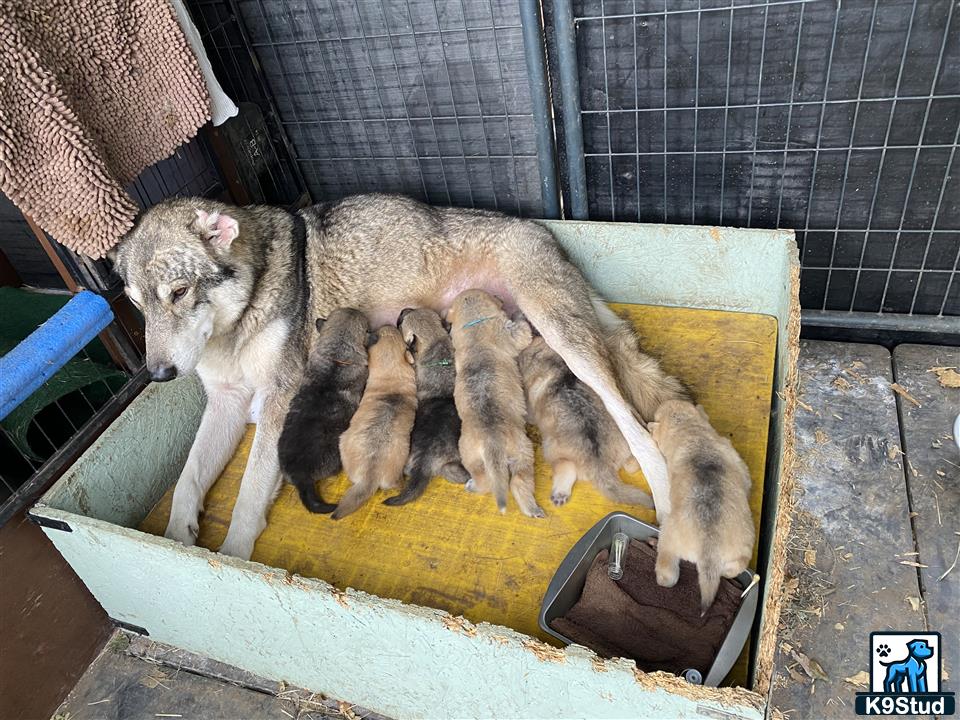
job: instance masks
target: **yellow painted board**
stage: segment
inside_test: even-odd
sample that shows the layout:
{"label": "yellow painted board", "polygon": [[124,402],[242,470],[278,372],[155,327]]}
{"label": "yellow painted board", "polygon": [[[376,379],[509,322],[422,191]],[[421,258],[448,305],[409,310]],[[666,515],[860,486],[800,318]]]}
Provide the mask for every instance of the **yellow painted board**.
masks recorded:
{"label": "yellow painted board", "polygon": [[[307,512],[291,486],[284,485],[269,515],[268,525],[255,546],[253,560],[305,576],[321,578],[342,589],[352,587],[385,598],[442,609],[470,620],[504,625],[543,639],[536,620],[544,591],[567,551],[594,523],[613,510],[624,510],[646,521],[653,521],[652,511],[613,504],[586,483],[577,483],[570,501],[559,509],[550,504],[550,471],[537,452],[536,497],[547,513],[545,520],[522,517],[511,500],[507,515],[498,514],[492,496],[477,496],[443,480],[433,481],[419,501],[397,508],[381,505],[385,495],[379,492],[366,506],[339,522]],[[613,305],[616,310],[629,316],[641,335],[644,349],[661,360],[666,370],[684,380],[720,432],[729,436],[751,470],[753,485],[751,508],[759,526],[776,345],[777,319],[767,315],[643,305]],[[216,550],[224,539],[253,436],[250,425],[239,449],[207,496],[197,543]],[[172,487],[140,526],[143,531],[160,535],[165,529],[172,497]],[[349,485],[343,475],[320,483],[324,498],[336,501]],[[641,473],[627,479],[645,487]]]}

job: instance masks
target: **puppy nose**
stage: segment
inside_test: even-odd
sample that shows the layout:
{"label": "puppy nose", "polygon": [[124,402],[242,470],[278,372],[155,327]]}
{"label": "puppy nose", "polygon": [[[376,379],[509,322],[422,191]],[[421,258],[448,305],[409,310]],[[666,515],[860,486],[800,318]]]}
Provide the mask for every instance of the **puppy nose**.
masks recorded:
{"label": "puppy nose", "polygon": [[157,382],[164,382],[169,381],[177,377],[177,370],[175,366],[171,364],[162,364],[150,369],[150,376],[152,381]]}
{"label": "puppy nose", "polygon": [[414,310],[414,308],[408,308],[401,309],[401,311],[398,317],[397,323],[397,327],[399,327],[403,320],[406,315]]}

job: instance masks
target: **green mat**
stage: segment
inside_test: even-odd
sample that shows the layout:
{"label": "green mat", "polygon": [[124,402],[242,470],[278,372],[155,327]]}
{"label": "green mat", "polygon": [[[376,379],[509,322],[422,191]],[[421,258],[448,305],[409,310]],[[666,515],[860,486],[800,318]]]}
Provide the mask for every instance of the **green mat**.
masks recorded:
{"label": "green mat", "polygon": [[[76,357],[72,359],[0,423],[7,433],[10,440],[22,454],[36,461],[42,461],[49,453],[32,447],[30,440],[31,423],[43,409],[74,393],[82,392],[86,399],[82,404],[85,410],[58,420],[68,427],[81,425],[125,383],[129,376],[112,367],[110,357],[102,343],[96,338]],[[6,354],[69,301],[71,295],[43,293],[21,288],[2,287],[0,291],[0,354]]]}

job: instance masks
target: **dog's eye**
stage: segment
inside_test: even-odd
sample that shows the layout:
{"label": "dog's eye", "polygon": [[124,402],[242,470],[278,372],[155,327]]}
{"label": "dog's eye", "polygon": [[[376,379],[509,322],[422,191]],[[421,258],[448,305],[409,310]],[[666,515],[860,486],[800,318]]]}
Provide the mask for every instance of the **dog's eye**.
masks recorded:
{"label": "dog's eye", "polygon": [[188,287],[182,287],[172,292],[171,297],[172,301],[176,302],[182,298],[186,294]]}

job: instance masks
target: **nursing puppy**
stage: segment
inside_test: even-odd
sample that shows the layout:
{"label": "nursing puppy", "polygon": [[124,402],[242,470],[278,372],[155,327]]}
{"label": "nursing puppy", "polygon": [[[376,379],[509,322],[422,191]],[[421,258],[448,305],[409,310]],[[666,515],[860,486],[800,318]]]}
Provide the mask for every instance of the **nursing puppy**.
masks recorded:
{"label": "nursing puppy", "polygon": [[465,488],[478,493],[493,492],[498,508],[505,513],[508,486],[523,514],[533,517],[545,517],[534,497],[534,457],[532,445],[525,431],[526,410],[522,383],[517,361],[520,351],[530,343],[532,334],[529,324],[523,320],[512,321],[503,310],[501,301],[482,290],[473,289],[460,294],[453,302],[448,314],[455,353],[456,375],[454,399],[462,424],[459,446],[463,464],[471,476]]}
{"label": "nursing puppy", "polygon": [[407,350],[399,330],[393,326],[383,326],[377,332],[378,338],[369,350],[369,375],[363,396],[349,427],[340,439],[340,448],[344,469],[353,485],[344,495],[333,514],[333,519],[339,519],[354,511],[370,498],[378,488],[387,489],[396,487],[402,479],[402,474],[410,449],[410,438],[417,406],[415,373],[412,366],[413,358]]}
{"label": "nursing puppy", "polygon": [[560,356],[550,348],[538,335],[520,354],[519,363],[526,392],[530,420],[540,429],[544,458],[552,466],[553,478],[551,501],[558,506],[567,503],[577,479],[592,482],[602,494],[615,502],[652,507],[653,503],[649,495],[640,489],[623,483],[618,476],[618,469],[628,465],[631,470],[639,469],[625,440],[597,395],[573,375]]}
{"label": "nursing puppy", "polygon": [[661,523],[656,564],[657,583],[670,588],[678,581],[680,559],[695,563],[698,568],[702,612],[706,612],[714,600],[721,577],[734,578],[746,568],[751,558],[754,541],[754,524],[749,505],[750,478],[749,470],[728,439],[721,436],[713,429],[703,408],[684,401],[671,400],[662,404],[656,411],[655,421],[648,426],[666,458],[670,481],[672,511]]}
{"label": "nursing puppy", "polygon": [[394,506],[405,504],[421,497],[432,477],[441,476],[454,483],[466,483],[469,477],[460,460],[459,443],[461,423],[453,398],[456,377],[453,344],[438,314],[428,309],[405,309],[400,313],[399,325],[403,338],[415,358],[417,409],[410,444],[410,454],[404,472],[410,478],[402,493],[384,500],[384,504]]}
{"label": "nursing puppy", "polygon": [[305,507],[313,513],[331,513],[337,506],[325,502],[316,490],[315,481],[335,475],[341,471],[340,436],[347,429],[360,401],[368,375],[366,344],[368,329],[367,317],[357,310],[343,308],[334,310],[326,320],[318,319],[316,325],[319,335],[310,354],[303,380],[286,416],[278,444],[278,453],[281,472],[287,481],[295,486]]}

